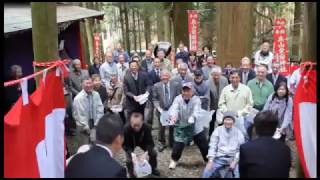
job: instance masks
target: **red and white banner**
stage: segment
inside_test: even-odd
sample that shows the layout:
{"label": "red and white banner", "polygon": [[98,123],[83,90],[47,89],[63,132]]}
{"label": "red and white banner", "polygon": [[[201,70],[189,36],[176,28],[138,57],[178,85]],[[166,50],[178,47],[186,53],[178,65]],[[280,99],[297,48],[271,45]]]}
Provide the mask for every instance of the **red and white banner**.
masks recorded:
{"label": "red and white banner", "polygon": [[100,57],[98,56],[100,56],[100,34],[98,33],[94,33],[94,56]]}
{"label": "red and white banner", "polygon": [[98,33],[94,33],[94,45],[93,43],[94,51],[94,56],[100,58],[100,34]]}
{"label": "red and white banner", "polygon": [[288,53],[288,45],[286,31],[286,27],[285,29],[286,22],[285,18],[277,18],[275,21],[275,23],[273,31],[274,41],[273,45],[274,61],[280,62],[280,73],[285,76],[289,75]]}
{"label": "red and white banner", "polygon": [[294,129],[300,162],[304,171],[306,177],[316,178],[317,176],[317,128],[317,121],[316,86],[316,79],[317,75],[316,70],[306,71],[305,70],[301,72],[301,78],[298,85],[294,98],[294,110],[293,114],[294,122]]}
{"label": "red and white banner", "polygon": [[63,85],[61,78],[61,72],[58,68],[56,71],[50,71],[40,82],[40,84],[36,91],[30,96],[26,93],[22,95],[8,113],[4,116],[4,177],[10,178],[13,177],[24,177],[29,178],[36,177],[42,177],[64,178],[65,162],[65,144],[64,127],[65,107]]}
{"label": "red and white banner", "polygon": [[189,41],[189,47],[190,51],[197,51],[198,47],[198,19],[199,15],[197,11],[195,10],[188,10],[188,23]]}

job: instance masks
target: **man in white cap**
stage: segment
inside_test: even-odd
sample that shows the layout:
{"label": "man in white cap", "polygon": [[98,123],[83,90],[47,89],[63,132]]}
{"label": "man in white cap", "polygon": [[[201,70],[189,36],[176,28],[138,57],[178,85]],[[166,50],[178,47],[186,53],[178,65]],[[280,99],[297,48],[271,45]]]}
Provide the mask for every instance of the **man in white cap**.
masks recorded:
{"label": "man in white cap", "polygon": [[209,178],[216,171],[222,167],[225,166],[229,167],[234,173],[234,177],[239,177],[238,163],[240,154],[239,153],[240,145],[244,143],[245,141],[244,137],[242,133],[238,128],[234,126],[236,113],[229,111],[224,113],[223,121],[223,125],[216,128],[211,136],[209,145],[208,156],[208,162],[202,176],[204,178]]}
{"label": "man in white cap", "polygon": [[169,114],[171,122],[175,124],[174,135],[174,143],[171,157],[172,159],[169,166],[170,169],[175,169],[177,162],[180,158],[182,154],[184,147],[189,144],[193,140],[199,148],[202,155],[204,161],[207,161],[208,143],[204,133],[203,129],[195,128],[195,124],[201,114],[201,102],[199,97],[193,95],[192,82],[187,82],[182,85],[182,93],[175,98],[173,103],[169,110]]}

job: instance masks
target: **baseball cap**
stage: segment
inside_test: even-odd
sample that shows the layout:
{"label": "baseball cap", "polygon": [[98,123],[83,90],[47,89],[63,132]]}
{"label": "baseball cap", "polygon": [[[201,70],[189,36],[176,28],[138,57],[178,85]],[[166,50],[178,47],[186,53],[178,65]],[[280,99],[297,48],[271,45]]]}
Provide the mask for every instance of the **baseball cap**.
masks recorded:
{"label": "baseball cap", "polygon": [[235,118],[236,114],[235,113],[231,111],[228,111],[223,114],[224,116],[223,117],[223,121],[225,118],[229,118],[233,119],[234,123],[235,122]]}
{"label": "baseball cap", "polygon": [[187,83],[183,83],[182,87],[183,89],[186,88],[192,89],[192,83],[190,82],[185,82]]}

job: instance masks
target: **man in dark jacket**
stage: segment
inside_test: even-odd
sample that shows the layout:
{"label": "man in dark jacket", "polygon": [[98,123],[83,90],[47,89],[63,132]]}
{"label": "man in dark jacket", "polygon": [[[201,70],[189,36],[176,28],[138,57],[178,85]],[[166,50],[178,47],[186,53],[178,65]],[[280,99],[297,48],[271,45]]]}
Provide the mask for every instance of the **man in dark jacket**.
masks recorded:
{"label": "man in dark jacket", "polygon": [[122,149],[123,137],[123,132],[122,123],[119,116],[116,114],[111,113],[102,117],[97,125],[96,132],[96,140],[95,144],[91,146],[89,150],[83,153],[80,153],[74,156],[70,161],[66,169],[65,174],[65,178],[126,178],[126,169],[120,165],[117,161],[113,159],[115,153],[117,153]]}
{"label": "man in dark jacket", "polygon": [[127,162],[127,166],[130,177],[135,177],[134,173],[133,172],[133,164],[132,157],[131,153],[134,152],[135,147],[139,146],[143,151],[147,151],[150,158],[149,157],[149,162],[152,168],[152,174],[159,176],[160,174],[158,170],[156,169],[157,167],[157,154],[155,150],[154,149],[154,144],[151,133],[151,128],[147,124],[143,122],[143,117],[141,113],[137,112],[133,112],[130,117],[130,121],[125,125],[124,130],[124,140],[123,149],[125,150],[126,154]]}
{"label": "man in dark jacket", "polygon": [[272,73],[267,74],[266,77],[273,85],[274,87],[279,85],[280,82],[284,82],[287,83],[287,81],[286,77],[285,77],[279,73],[280,68],[280,64],[279,62],[276,62],[272,63]]}
{"label": "man in dark jacket", "polygon": [[247,84],[250,80],[255,78],[256,77],[256,73],[255,72],[251,67],[251,63],[249,58],[247,57],[243,57],[241,60],[240,75],[239,73],[240,77],[240,82],[245,85],[247,85]]}
{"label": "man in dark jacket", "polygon": [[290,150],[288,146],[282,142],[274,139],[272,137],[276,129],[278,121],[277,116],[270,111],[264,111],[257,114],[254,120],[254,124],[256,131],[257,135],[259,136],[256,140],[250,141],[240,146],[240,160],[239,164],[240,172],[240,178],[288,178],[291,164]]}
{"label": "man in dark jacket", "polygon": [[160,65],[161,67],[161,62],[159,58],[156,57],[153,62],[153,67],[149,73],[148,73],[150,80],[151,78],[152,84],[152,85],[158,82],[160,82],[160,77],[161,69]]}
{"label": "man in dark jacket", "polygon": [[146,73],[142,71],[139,71],[139,63],[136,61],[130,61],[129,67],[129,71],[127,71],[124,77],[123,85],[123,89],[125,96],[123,107],[125,110],[125,115],[127,119],[130,115],[131,112],[136,111],[141,112],[143,115],[146,103],[142,104],[139,103],[139,99],[138,96],[143,94],[147,92],[148,90],[149,94],[150,97],[151,93],[151,83]]}
{"label": "man in dark jacket", "polygon": [[100,73],[99,69],[101,65],[100,60],[98,57],[94,57],[93,62],[93,64],[89,66],[88,71],[90,76],[92,76],[94,74],[100,74]]}
{"label": "man in dark jacket", "polygon": [[188,64],[189,58],[188,51],[187,53],[184,49],[184,45],[185,44],[181,43],[179,45],[179,51],[176,55],[176,59],[180,59],[179,58],[183,59],[183,62],[187,64]]}
{"label": "man in dark jacket", "polygon": [[150,72],[152,69],[153,61],[152,54],[151,50],[146,50],[145,57],[141,62],[141,70],[146,72]]}

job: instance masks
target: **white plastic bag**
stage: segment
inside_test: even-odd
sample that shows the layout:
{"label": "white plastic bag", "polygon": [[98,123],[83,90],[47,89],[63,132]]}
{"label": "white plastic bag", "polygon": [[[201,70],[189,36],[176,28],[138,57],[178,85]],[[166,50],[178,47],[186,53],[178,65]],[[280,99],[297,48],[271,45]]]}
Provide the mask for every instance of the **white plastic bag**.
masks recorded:
{"label": "white plastic bag", "polygon": [[138,101],[140,105],[141,105],[147,102],[149,96],[149,92],[147,90],[147,92],[138,96]]}
{"label": "white plastic bag", "polygon": [[216,113],[216,120],[215,125],[216,123],[215,127],[222,123],[223,118],[223,114],[219,108]]}
{"label": "white plastic bag", "polygon": [[259,114],[259,110],[258,110],[254,108],[253,107],[246,117],[246,120],[252,124],[254,123],[253,120],[255,117],[258,112]]}
{"label": "white plastic bag", "polygon": [[281,138],[281,132],[280,128],[277,128],[273,136],[273,138],[277,140]]}
{"label": "white plastic bag", "polygon": [[134,168],[134,174],[139,178],[147,176],[151,174],[152,172],[151,166],[147,160],[147,158],[148,152],[146,152],[140,156],[138,156],[134,153],[131,153],[132,157],[133,164]]}
{"label": "white plastic bag", "polygon": [[122,105],[112,105],[111,108],[110,108],[112,112],[117,113],[121,112],[123,109]]}
{"label": "white plastic bag", "polygon": [[168,111],[163,111],[160,116],[160,121],[163,127],[164,126],[169,126],[174,125],[174,123],[173,125],[171,120],[170,122],[170,118],[169,113]]}

